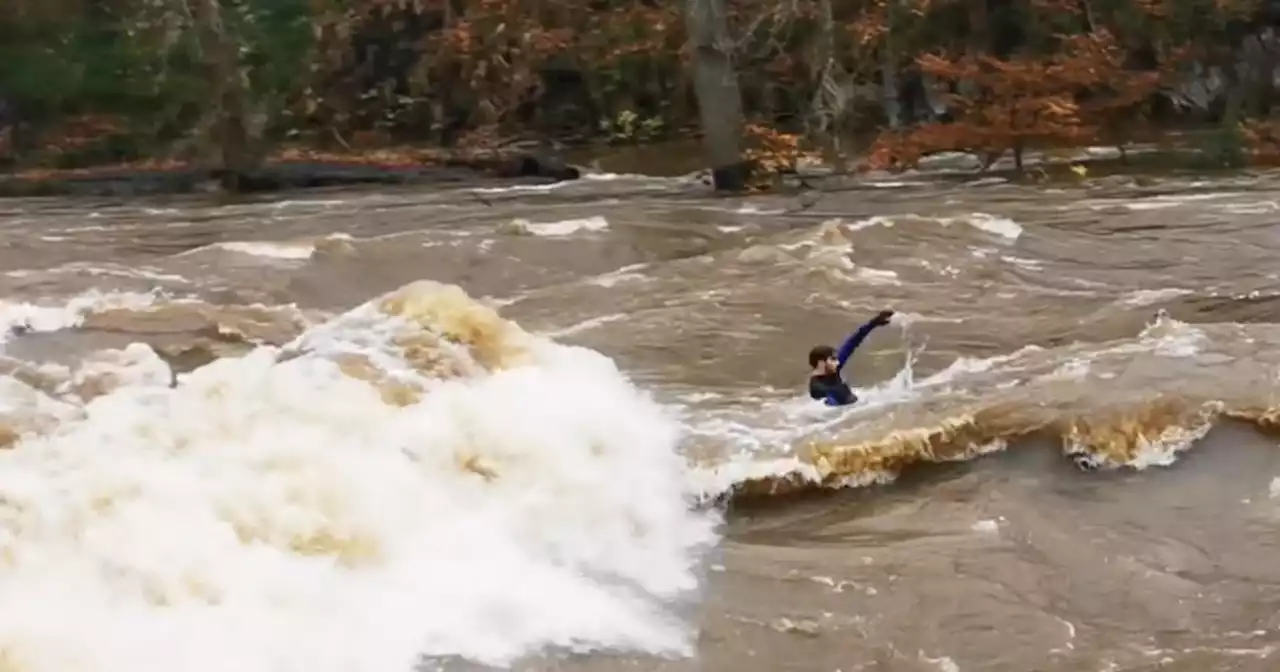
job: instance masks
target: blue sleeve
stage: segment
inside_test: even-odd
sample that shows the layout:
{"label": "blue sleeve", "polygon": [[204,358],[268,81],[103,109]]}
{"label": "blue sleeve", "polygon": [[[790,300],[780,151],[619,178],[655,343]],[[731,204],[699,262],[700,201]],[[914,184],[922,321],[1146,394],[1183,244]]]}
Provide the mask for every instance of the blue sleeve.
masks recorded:
{"label": "blue sleeve", "polygon": [[855,351],[872,331],[878,326],[874,321],[869,321],[860,327],[847,338],[840,347],[837,352],[837,371],[841,371],[849,359]]}

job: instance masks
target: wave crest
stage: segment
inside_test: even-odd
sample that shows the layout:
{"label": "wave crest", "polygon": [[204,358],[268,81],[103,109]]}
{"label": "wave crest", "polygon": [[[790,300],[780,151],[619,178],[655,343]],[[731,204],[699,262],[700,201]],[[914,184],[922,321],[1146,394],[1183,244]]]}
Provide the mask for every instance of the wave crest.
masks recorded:
{"label": "wave crest", "polygon": [[[965,460],[1005,449],[1023,439],[1038,437],[1056,440],[1062,453],[1084,469],[1142,468],[1170,464],[1224,419],[1248,422],[1267,432],[1280,428],[1280,400],[1274,394],[1275,348],[1280,336],[1270,325],[1255,325],[1247,338],[1231,337],[1246,327],[1202,325],[1197,327],[1162,317],[1131,341],[1050,349],[1030,348],[988,361],[988,366],[957,365],[914,388],[900,399],[876,404],[853,413],[833,429],[819,427],[785,449],[790,457],[780,460],[765,456],[744,458],[758,463],[748,468],[741,459],[702,465],[693,476],[696,490],[712,497],[726,497],[739,501],[890,481],[912,465]],[[761,470],[761,464],[773,464],[773,471]]]}
{"label": "wave crest", "polygon": [[691,653],[693,630],[675,607],[698,586],[697,561],[715,538],[716,515],[690,510],[683,488],[684,460],[676,450],[680,430],[663,408],[635,389],[603,355],[534,337],[452,286],[425,282],[408,285],[307,330],[284,347],[262,346],[173,377],[165,362],[144,344],[90,358],[43,391],[9,376],[0,396],[19,417],[49,417],[42,428],[20,430],[0,461],[0,603],[26,606],[0,611],[0,667],[30,672],[76,669],[280,670],[411,669],[421,657],[459,657],[498,666],[549,647],[678,655]]}

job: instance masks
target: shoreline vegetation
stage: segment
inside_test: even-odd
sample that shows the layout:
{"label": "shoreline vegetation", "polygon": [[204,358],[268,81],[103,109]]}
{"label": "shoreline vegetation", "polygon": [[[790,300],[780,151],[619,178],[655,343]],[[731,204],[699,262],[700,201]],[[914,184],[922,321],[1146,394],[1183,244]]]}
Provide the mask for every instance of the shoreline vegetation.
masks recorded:
{"label": "shoreline vegetation", "polygon": [[265,158],[251,170],[236,176],[236,183],[229,189],[222,168],[174,160],[147,160],[129,163],[91,165],[74,169],[40,168],[0,174],[0,197],[91,196],[126,196],[233,193],[244,194],[291,191],[331,187],[374,185],[437,185],[471,183],[496,179],[542,183],[579,179],[583,170],[548,152],[507,151],[469,157],[439,149],[406,148],[395,151],[380,150],[347,154],[287,150]]}
{"label": "shoreline vegetation", "polygon": [[0,17],[0,197],[265,192],[364,184],[457,184],[493,179],[545,182],[578,179],[585,164],[647,146],[695,163],[725,193],[808,185],[824,176],[880,175],[922,169],[940,156],[968,155],[962,172],[1038,180],[1111,172],[1232,169],[1280,165],[1280,125],[1272,117],[1280,74],[1280,0],[766,0],[236,0],[14,0],[15,9]]}

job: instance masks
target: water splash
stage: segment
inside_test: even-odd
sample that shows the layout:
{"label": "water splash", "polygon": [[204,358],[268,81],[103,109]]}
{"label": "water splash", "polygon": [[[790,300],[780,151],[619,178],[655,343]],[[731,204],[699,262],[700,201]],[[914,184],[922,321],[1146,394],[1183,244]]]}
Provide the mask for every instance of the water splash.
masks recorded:
{"label": "water splash", "polygon": [[[219,360],[169,382],[141,375],[87,401],[81,418],[68,420],[48,434],[28,436],[0,459],[0,603],[23,606],[0,611],[0,658],[7,671],[85,670],[409,670],[420,656],[457,656],[496,666],[548,647],[682,654],[692,651],[692,629],[671,606],[698,586],[695,563],[714,536],[715,517],[689,511],[680,482],[686,463],[675,450],[679,429],[662,408],[630,385],[610,360],[590,350],[563,346],[529,335],[455,289],[419,282],[318,326],[283,350],[263,347],[241,358]],[[354,355],[364,355],[365,369],[383,376],[350,376]],[[386,386],[413,385],[417,394],[387,397]]]}

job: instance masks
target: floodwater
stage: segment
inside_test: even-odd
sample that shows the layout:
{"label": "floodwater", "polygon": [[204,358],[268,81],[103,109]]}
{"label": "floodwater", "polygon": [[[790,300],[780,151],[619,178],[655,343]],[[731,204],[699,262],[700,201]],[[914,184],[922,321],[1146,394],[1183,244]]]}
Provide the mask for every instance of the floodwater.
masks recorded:
{"label": "floodwater", "polygon": [[[41,200],[0,202],[0,444],[0,672],[392,672],[413,669],[1045,672],[1273,670],[1280,666],[1280,398],[1280,174],[1099,178],[1049,188],[987,179],[883,179],[809,197],[710,198],[697,180],[604,174],[561,186],[336,191],[232,203],[187,199],[112,202]],[[804,397],[808,348],[838,340],[885,307],[898,313],[858,350],[846,372],[862,402],[830,410]]]}

